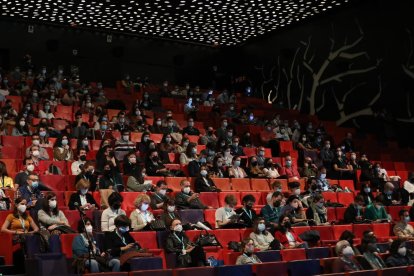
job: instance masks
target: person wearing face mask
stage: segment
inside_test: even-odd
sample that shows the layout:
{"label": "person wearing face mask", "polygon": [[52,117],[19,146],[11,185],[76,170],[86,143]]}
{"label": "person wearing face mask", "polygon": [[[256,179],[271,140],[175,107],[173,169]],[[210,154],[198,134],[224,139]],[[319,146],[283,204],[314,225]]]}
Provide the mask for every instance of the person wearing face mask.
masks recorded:
{"label": "person wearing face mask", "polygon": [[223,178],[228,177],[228,174],[226,168],[225,168],[223,160],[221,156],[216,155],[213,160],[213,166],[211,170],[212,175],[211,176],[211,177],[216,178]]}
{"label": "person wearing face mask", "polygon": [[404,190],[409,194],[410,201],[409,199],[408,205],[410,206],[413,206],[414,200],[414,172],[410,172],[408,176],[407,180],[404,181],[403,186]]}
{"label": "person wearing face mask", "polygon": [[221,126],[216,131],[216,135],[219,139],[224,138],[225,138],[228,128],[229,127],[227,119],[223,119],[221,122]]}
{"label": "person wearing face mask", "polygon": [[27,185],[23,185],[19,186],[18,193],[20,196],[26,200],[28,209],[29,208],[33,208],[36,204],[38,200],[42,198],[42,195],[39,188],[39,176],[33,172],[28,175],[27,181]]}
{"label": "person wearing face mask", "polygon": [[242,203],[243,207],[239,208],[240,209],[235,210],[236,214],[240,215],[239,219],[243,222],[246,227],[250,228],[254,225],[253,224],[257,217],[256,211],[253,209],[254,203],[255,205],[256,200],[254,196],[250,194],[246,195],[242,198]]}
{"label": "person wearing face mask", "polygon": [[155,221],[155,218],[153,214],[148,210],[150,206],[150,202],[151,200],[149,196],[145,194],[140,194],[135,200],[134,204],[136,208],[130,215],[131,225],[132,231],[150,231],[152,230],[150,226],[153,221]]}
{"label": "person wearing face mask", "polygon": [[372,164],[371,163],[368,159],[366,154],[362,154],[359,161],[358,160],[358,164],[361,170],[361,173],[359,181],[362,182],[371,181],[373,176],[372,168]]}
{"label": "person wearing face mask", "polygon": [[124,186],[122,177],[118,170],[114,169],[111,162],[106,162],[103,170],[102,175],[99,179],[99,188],[102,189],[113,189],[114,191],[123,192],[124,190]]}
{"label": "person wearing face mask", "polygon": [[87,151],[84,149],[80,149],[78,152],[77,160],[72,163],[71,166],[71,174],[74,175],[78,175],[80,174],[82,170],[81,169],[84,165],[86,162],[86,157]]}
{"label": "person wearing face mask", "polygon": [[96,130],[94,136],[96,140],[105,140],[110,139],[108,140],[112,140],[115,138],[112,136],[112,132],[109,125],[108,121],[104,120],[103,119],[100,123],[100,127],[99,130]]}
{"label": "person wearing face mask", "polygon": [[214,134],[214,129],[212,126],[208,126],[206,129],[206,131],[205,135],[201,135],[198,143],[202,145],[207,145],[208,143],[212,143],[216,144],[218,141],[218,139],[215,133]]}
{"label": "person wearing face mask", "polygon": [[169,134],[176,133],[180,132],[180,129],[174,124],[174,120],[172,118],[168,118],[166,121],[166,125],[163,128],[163,134]]}
{"label": "person wearing face mask", "polygon": [[187,127],[183,128],[182,133],[184,135],[192,135],[199,136],[200,134],[200,133],[199,129],[195,128],[194,125],[194,120],[193,118],[189,118],[188,120]]}
{"label": "person wearing face mask", "polygon": [[391,243],[390,250],[390,256],[386,259],[385,264],[386,262],[387,267],[409,266],[414,264],[414,256],[412,251],[407,249],[407,245],[403,239],[396,239]]}
{"label": "person wearing face mask", "polygon": [[94,209],[99,207],[92,195],[93,194],[89,193],[90,185],[89,181],[85,179],[80,179],[76,184],[76,188],[77,192],[72,194],[71,195],[69,201],[68,206],[70,210],[76,210],[76,204],[83,210],[94,210]]}
{"label": "person wearing face mask", "polygon": [[[304,207],[308,207],[308,204],[306,199],[305,196],[302,195],[302,192],[300,188],[300,183],[295,181],[288,183],[288,187],[290,195],[294,195],[294,196],[298,197]],[[307,185],[310,187],[311,185],[312,184]],[[312,179],[308,179],[308,181],[310,180]]]}
{"label": "person wearing face mask", "polygon": [[333,167],[333,176],[337,179],[349,179],[353,180],[354,178],[354,172],[352,166],[348,164],[348,163],[343,153],[342,149],[338,147],[336,150],[336,157],[333,161],[332,163]]}
{"label": "person wearing face mask", "polygon": [[167,197],[168,187],[164,180],[160,180],[156,183],[155,188],[155,192],[151,194],[150,199],[151,197],[151,201],[150,206],[152,210],[162,209],[163,208],[165,203],[169,200],[169,199],[168,195]]}
{"label": "person wearing face mask", "polygon": [[400,209],[399,214],[400,221],[395,225],[393,229],[394,235],[398,236],[398,238],[405,240],[413,240],[414,238],[414,227],[409,224],[410,220],[409,211],[407,210],[401,210]]}
{"label": "person wearing face mask", "polygon": [[249,163],[248,174],[250,178],[264,178],[265,176],[265,174],[263,170],[259,165],[256,156],[252,156],[251,158],[250,156]]}
{"label": "person wearing face mask", "polygon": [[146,175],[146,171],[145,167],[141,166],[136,167],[132,172],[131,175],[128,177],[127,182],[127,191],[132,192],[144,192],[149,191],[152,189],[153,185],[151,180],[145,180]]}
{"label": "person wearing face mask", "polygon": [[376,269],[382,269],[387,267],[385,263],[382,259],[382,258],[378,256],[378,250],[376,242],[377,242],[375,237],[371,236],[365,236],[367,237],[363,237],[361,244],[361,248],[363,252],[363,256],[367,262],[368,263],[362,262],[361,263],[364,269],[369,269],[367,270]]}
{"label": "person wearing face mask", "polygon": [[281,211],[285,203],[283,195],[281,191],[276,191],[272,193],[272,195],[268,204],[264,206],[261,210],[260,215],[261,216],[265,219],[266,225],[269,226],[272,232],[278,227],[279,219],[280,215],[282,214]]}
{"label": "person wearing face mask", "polygon": [[278,180],[276,180],[270,184],[271,190],[267,195],[266,198],[267,205],[268,204],[272,205],[272,196],[274,192],[282,192],[282,182]]}
{"label": "person wearing face mask", "polygon": [[[84,220],[85,226],[81,219],[78,224],[78,229],[79,235],[75,237],[72,243],[72,249],[73,257],[75,261],[74,266],[76,273],[83,273],[86,267],[91,273],[97,273],[101,271],[110,270],[113,272],[120,272],[119,260],[115,259],[110,259],[107,265],[101,262],[98,262],[95,256],[105,257],[107,256],[105,252],[101,252],[100,248],[97,245],[94,235],[94,226],[92,220],[85,216]],[[89,264],[89,244],[88,239],[92,242],[91,259]]]}
{"label": "person wearing face mask", "polygon": [[49,160],[49,156],[47,150],[43,147],[40,144],[40,137],[38,133],[32,135],[32,144],[30,147],[26,148],[25,153],[26,157],[28,157],[33,156],[33,151],[30,149],[34,146],[37,147],[38,153],[39,154],[34,155],[34,156],[40,160]]}
{"label": "person wearing face mask", "polygon": [[91,134],[89,130],[89,126],[88,123],[83,121],[83,118],[81,113],[76,113],[75,115],[75,119],[71,126],[71,136],[74,138],[81,139],[79,138],[89,137]]}
{"label": "person wearing face mask", "polygon": [[329,140],[325,140],[324,142],[324,146],[320,149],[319,157],[324,167],[330,170],[332,167],[332,163],[335,157],[335,155],[331,148],[331,143]]}
{"label": "person wearing face mask", "polygon": [[73,160],[73,151],[70,146],[68,136],[64,135],[57,139],[54,145],[53,152],[54,160],[59,161],[69,161]]}
{"label": "person wearing face mask", "polygon": [[306,217],[309,219],[314,221],[316,225],[331,225],[328,221],[327,214],[327,209],[325,206],[325,201],[322,195],[318,194],[312,198],[312,201],[309,207],[306,211]]}
{"label": "person wearing face mask", "polygon": [[384,205],[387,206],[403,205],[403,206],[407,205],[407,204],[409,200],[409,194],[405,189],[397,187],[392,183],[390,182],[386,182],[382,193],[384,197]]}
{"label": "person wearing face mask", "polygon": [[278,240],[276,240],[270,232],[266,230],[266,226],[264,218],[260,217],[258,217],[255,221],[253,225],[253,230],[250,234],[249,237],[253,240],[255,245],[255,249],[257,249],[261,251],[272,250],[279,250],[283,248],[283,247]]}
{"label": "person wearing face mask", "polygon": [[292,157],[289,155],[285,157],[284,162],[284,166],[282,167],[280,171],[280,175],[288,179],[293,178],[297,180],[300,178],[300,175],[297,168],[296,164],[292,161]]}
{"label": "person wearing face mask", "polygon": [[242,265],[253,264],[262,263],[260,259],[254,254],[255,243],[253,239],[249,238],[242,240],[241,246],[242,250],[242,255],[239,256],[236,261],[236,265]]}
{"label": "person wearing face mask", "polygon": [[[227,166],[231,166],[234,158],[235,156],[234,157],[231,153],[231,147],[229,146],[225,143],[225,144],[222,149],[223,155],[222,159],[223,157],[224,165]],[[222,144],[225,141],[221,141]]]}
{"label": "person wearing face mask", "polygon": [[177,193],[175,198],[177,207],[180,209],[205,209],[209,208],[209,207],[203,204],[200,199],[198,193],[193,193],[191,190],[191,186],[189,181],[187,180],[182,180],[180,183],[181,192]]}
{"label": "person wearing face mask", "polygon": [[149,127],[151,128],[150,129],[151,133],[156,134],[161,134],[163,133],[162,120],[160,117],[158,117],[153,121],[153,125]]}
{"label": "person wearing face mask", "polygon": [[240,225],[237,222],[239,217],[234,210],[235,205],[236,207],[237,201],[234,195],[230,194],[225,196],[224,200],[225,206],[223,207],[218,208],[215,213],[216,228],[236,228]]}
{"label": "person wearing face mask", "polygon": [[197,153],[196,143],[190,143],[187,148],[185,153],[181,153],[179,158],[180,164],[181,166],[187,165],[192,161],[197,159],[198,158]]}
{"label": "person wearing face mask", "polygon": [[362,267],[360,264],[354,257],[355,254],[348,241],[342,240],[336,243],[335,250],[336,254],[339,258],[335,259],[332,265],[332,272],[335,273],[355,271],[359,271],[364,269]]}
{"label": "person wearing face mask", "polygon": [[265,160],[265,164],[263,170],[264,176],[267,178],[273,179],[281,177],[280,176],[277,167],[281,166],[279,164],[275,164],[271,158],[266,158]]}
{"label": "person wearing face mask", "polygon": [[16,117],[14,129],[13,127],[11,136],[28,136],[32,135],[32,133],[27,122],[25,118],[23,117],[17,116],[19,117]]}
{"label": "person wearing face mask", "polygon": [[63,233],[59,231],[59,226],[63,226],[70,227],[69,223],[63,212],[59,210],[58,205],[56,198],[56,194],[50,191],[42,202],[42,208],[38,212],[38,219],[40,227],[46,229],[50,232],[54,234],[60,234]]}
{"label": "person wearing face mask", "polygon": [[173,138],[171,134],[164,134],[159,145],[159,152],[161,156],[162,161],[165,163],[170,163],[169,154],[170,153],[178,153],[178,145],[177,141]]}
{"label": "person wearing face mask", "polygon": [[117,116],[116,119],[116,121],[112,121],[115,123],[113,129],[121,132],[126,131],[130,131],[132,130],[132,126],[131,128],[130,123],[128,119],[127,121],[126,115],[124,111],[120,111]]}
{"label": "person wearing face mask", "polygon": [[135,143],[130,140],[130,134],[129,130],[123,130],[121,135],[121,139],[117,139],[115,143],[114,149],[114,153],[115,157],[118,161],[122,161],[124,158],[130,151],[134,151],[136,147],[135,148]]}
{"label": "person wearing face mask", "polygon": [[170,172],[163,164],[160,160],[158,152],[155,150],[150,150],[147,155],[146,161],[145,164],[146,172],[148,176],[167,176],[171,175]]}
{"label": "person wearing face mask", "polygon": [[15,190],[17,189],[15,186],[11,177],[9,177],[7,170],[6,164],[2,161],[0,161],[0,189],[11,189]]}
{"label": "person wearing face mask", "polygon": [[34,233],[39,231],[39,229],[27,210],[27,202],[23,197],[19,197],[14,200],[14,208],[12,213],[8,214],[1,228],[1,232],[6,233],[17,235],[21,234]]}
{"label": "person wearing face mask", "polygon": [[183,225],[179,219],[173,219],[170,228],[171,231],[167,238],[166,243],[165,249],[167,253],[172,253],[176,254],[176,262],[175,267],[190,267],[205,266],[206,262],[206,258],[205,253],[202,247],[198,245],[193,244],[189,239],[183,230]]}
{"label": "person wearing face mask", "polygon": [[241,166],[241,158],[239,157],[233,157],[232,162],[232,166],[228,168],[228,173],[230,178],[244,178],[248,177],[247,173],[245,171]]}
{"label": "person wearing face mask", "polygon": [[[134,240],[130,233],[131,222],[129,218],[125,214],[121,214],[115,218],[114,223],[114,230],[110,231],[104,233],[104,247],[105,251],[109,253],[113,259],[112,260],[119,268],[119,258],[124,254],[133,251],[137,251],[143,249],[138,242]],[[124,270],[128,269],[128,265],[122,266],[120,270]]]}
{"label": "person wearing face mask", "polygon": [[287,202],[286,200],[286,205],[282,208],[281,213],[286,215],[289,216],[290,220],[291,220],[292,226],[306,226],[308,225],[304,208],[302,202],[299,197],[295,194],[288,197]]}
{"label": "person wearing face mask", "polygon": [[345,223],[362,223],[364,220],[364,211],[363,213],[364,198],[359,195],[355,197],[354,202],[348,206],[344,214],[344,219]]}
{"label": "person wearing face mask", "polygon": [[317,177],[316,176],[318,172],[318,168],[311,158],[309,157],[305,157],[303,165],[302,170],[300,174],[302,177],[311,178]]}
{"label": "person wearing face mask", "polygon": [[383,195],[379,194],[381,195],[376,196],[372,203],[366,206],[364,217],[369,220],[379,222],[390,222],[390,216],[387,214],[383,204],[383,199],[384,199]]}
{"label": "person wearing face mask", "polygon": [[126,215],[125,211],[121,209],[121,205],[123,201],[123,196],[116,192],[111,193],[108,198],[108,203],[109,207],[102,212],[101,221],[101,231],[112,231],[117,227],[114,222],[117,217],[121,215],[123,215],[129,220],[126,216]]}
{"label": "person wearing face mask", "polygon": [[196,193],[205,192],[220,192],[221,190],[216,187],[213,180],[210,178],[208,168],[205,164],[200,167],[200,171],[199,174],[195,180],[195,185],[194,183]]}
{"label": "person wearing face mask", "polygon": [[140,163],[142,163],[142,161],[140,157],[138,156],[137,155],[135,150],[132,150],[125,155],[123,162],[123,174],[129,176],[137,169]]}
{"label": "person wearing face mask", "polygon": [[361,189],[359,194],[357,195],[361,195],[364,199],[364,202],[366,206],[372,203],[374,199],[373,193],[369,183],[364,183],[361,185]]}
{"label": "person wearing face mask", "polygon": [[284,215],[280,215],[279,221],[277,229],[275,233],[275,238],[280,241],[284,248],[288,249],[299,248],[307,248],[307,243],[302,240],[295,232],[292,228],[291,223],[289,216]]}
{"label": "person wearing face mask", "polygon": [[95,191],[97,188],[97,182],[98,176],[95,172],[95,163],[92,161],[86,161],[81,170],[81,173],[77,175],[75,179],[75,183],[78,183],[79,180],[83,179],[87,180],[90,184],[90,191]]}
{"label": "person wearing face mask", "polygon": [[43,104],[43,109],[39,109],[38,114],[38,118],[44,119],[42,118],[48,119],[50,120],[55,118],[53,113],[54,111],[54,107],[51,106],[49,101],[46,100]]}
{"label": "person wearing face mask", "polygon": [[231,155],[234,156],[245,156],[245,154],[243,150],[243,148],[240,144],[240,138],[238,136],[234,136],[232,142],[231,146],[230,144]]}

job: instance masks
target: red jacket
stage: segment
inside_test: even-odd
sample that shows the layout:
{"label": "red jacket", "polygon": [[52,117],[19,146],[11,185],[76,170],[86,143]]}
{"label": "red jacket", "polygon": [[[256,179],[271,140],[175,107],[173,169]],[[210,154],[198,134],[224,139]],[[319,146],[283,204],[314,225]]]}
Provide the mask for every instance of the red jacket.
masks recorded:
{"label": "red jacket", "polygon": [[[283,246],[288,248],[289,246],[289,242],[287,238],[286,233],[283,233],[279,231],[276,231],[275,234],[275,238],[280,241],[280,242]],[[292,234],[295,239],[295,241],[301,243],[303,242],[299,236],[295,233],[293,229],[290,229],[290,233]]]}

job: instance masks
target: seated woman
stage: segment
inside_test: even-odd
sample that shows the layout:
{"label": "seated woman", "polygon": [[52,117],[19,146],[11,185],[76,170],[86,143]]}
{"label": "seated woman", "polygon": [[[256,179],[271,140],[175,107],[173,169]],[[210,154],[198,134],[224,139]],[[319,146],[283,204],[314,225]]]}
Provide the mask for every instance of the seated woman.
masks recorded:
{"label": "seated woman", "polygon": [[90,184],[88,180],[81,178],[76,184],[76,188],[77,192],[72,194],[71,195],[68,206],[70,210],[75,210],[76,208],[75,204],[81,208],[81,210],[94,210],[95,208],[99,208],[98,204],[96,202],[91,193],[88,193],[90,186]]}
{"label": "seated woman", "polygon": [[344,231],[343,231],[339,239],[341,241],[347,241],[349,245],[350,245],[352,249],[356,256],[357,255],[361,255],[360,251],[353,245],[353,240],[355,237],[355,236],[352,231],[346,230]]}
{"label": "seated woman", "polygon": [[373,202],[366,207],[364,215],[364,218],[373,221],[379,222],[386,221],[390,222],[390,216],[387,214],[383,204],[383,195],[380,194],[375,198]]}
{"label": "seated woman", "polygon": [[405,241],[401,239],[397,239],[392,242],[392,243],[390,247],[390,255],[386,260],[385,262],[388,267],[407,266],[413,265],[414,264],[414,260],[413,256],[407,249]]}
{"label": "seated woman", "polygon": [[291,225],[290,218],[282,213],[282,214],[279,219],[279,225],[275,233],[275,238],[280,241],[284,248],[290,249],[295,248],[306,248],[308,247],[307,243],[302,240],[295,232],[292,228]]}
{"label": "seated woman", "polygon": [[53,156],[54,160],[59,161],[70,161],[74,159],[74,155],[69,143],[69,140],[67,135],[62,135],[64,136],[59,137],[56,141],[53,148]]}
{"label": "seated woman", "polygon": [[280,175],[276,167],[276,165],[271,158],[266,158],[264,167],[263,169],[264,177],[269,178],[276,178],[280,177]]}
{"label": "seated woman", "polygon": [[349,243],[345,240],[338,241],[335,247],[335,251],[338,257],[338,258],[334,260],[332,268],[332,272],[335,273],[364,270],[363,269],[362,267],[359,263],[354,257],[355,254]]}
{"label": "seated woman", "polygon": [[133,170],[132,169],[131,174],[128,178],[127,183],[127,191],[132,192],[145,192],[151,190],[152,186],[152,184],[144,179],[146,175],[146,171],[145,167],[141,166],[139,166]]}
{"label": "seated woman", "polygon": [[113,168],[112,162],[108,161],[110,162],[105,162],[103,169],[103,174],[99,179],[99,188],[102,189],[112,189],[117,192],[123,192],[124,190],[123,180],[118,168],[114,167]]}
{"label": "seated woman", "polygon": [[121,215],[126,215],[125,211],[121,209],[121,205],[123,201],[123,197],[118,193],[117,192],[113,192],[108,198],[108,203],[109,207],[102,212],[101,219],[101,231],[105,232],[106,231],[113,231],[116,227],[114,223],[116,217],[117,217]]}
{"label": "seated woman", "polygon": [[241,166],[241,158],[237,156],[235,157],[234,157],[232,162],[232,166],[228,168],[228,173],[230,178],[245,178],[248,176],[244,169]]}
{"label": "seated woman", "polygon": [[[84,227],[82,220],[79,221],[78,226],[78,231],[80,234],[73,239],[72,245],[72,249],[73,257],[75,260],[76,272],[79,274],[83,274],[86,267],[91,273],[97,273],[110,268],[111,271],[116,272],[120,272],[119,259],[110,259],[107,265],[97,261],[96,256],[102,257],[106,257],[107,253],[103,252],[96,246],[96,242],[94,236],[93,226],[93,222],[87,217],[84,218],[85,225]],[[92,242],[91,259],[89,264],[89,245],[88,238]]]}
{"label": "seated woman", "polygon": [[286,205],[282,208],[281,213],[287,215],[291,220],[292,225],[295,226],[304,226],[308,225],[307,222],[306,216],[302,203],[300,199],[297,195],[290,195],[286,202]]}
{"label": "seated woman", "polygon": [[1,228],[1,232],[6,233],[18,235],[21,234],[34,233],[39,231],[38,227],[32,218],[26,210],[27,208],[27,203],[25,199],[19,197],[15,199],[13,213],[8,214]]}
{"label": "seated woman", "polygon": [[[166,226],[169,227],[171,226],[172,222],[174,219],[178,219],[181,220],[176,208],[174,199],[168,199],[167,203],[166,201],[163,208],[164,210],[164,211],[161,215],[161,220],[163,220],[164,221]],[[190,229],[186,229],[184,230],[188,230]]]}
{"label": "seated woman", "polygon": [[196,193],[205,192],[219,192],[220,190],[215,185],[213,181],[210,177],[208,172],[208,168],[205,164],[200,167],[200,172],[198,177],[195,180],[195,191]]}
{"label": "seated woman", "polygon": [[114,223],[115,227],[114,230],[105,233],[104,240],[104,245],[105,251],[110,253],[113,258],[112,260],[113,266],[117,266],[120,267],[119,259],[121,255],[127,252],[141,249],[141,246],[134,239],[129,233],[130,229],[131,222],[126,215],[122,214],[115,218]]}
{"label": "seated woman", "polygon": [[324,204],[324,199],[322,195],[321,194],[317,194],[312,198],[312,202],[311,202],[309,207],[306,212],[306,216],[308,220],[313,220],[316,225],[331,225],[328,221],[327,214],[327,209]]}
{"label": "seated woman", "polygon": [[137,209],[130,213],[131,227],[134,231],[149,231],[151,230],[150,225],[155,219],[153,215],[149,210],[148,212],[149,205],[151,201],[149,196],[145,194],[140,194],[136,199],[134,203],[134,204],[136,208]]}
{"label": "seated woman", "polygon": [[177,142],[171,135],[171,134],[168,133],[163,135],[161,142],[159,146],[159,152],[162,160],[166,163],[170,163],[169,157],[168,153],[178,153],[177,148],[178,143]]}
{"label": "seated woman", "polygon": [[185,166],[183,165],[188,165],[189,163],[190,162],[197,159],[197,151],[196,144],[194,143],[190,143],[187,147],[185,152],[181,153],[180,158],[179,156],[180,165]]}
{"label": "seated woman", "polygon": [[18,185],[14,186],[13,181],[13,180],[8,174],[6,164],[2,161],[0,161],[0,188],[3,189],[12,189],[16,190],[18,187]]}
{"label": "seated woman", "polygon": [[166,249],[165,247],[167,253],[172,253],[176,254],[176,267],[188,267],[205,266],[206,262],[206,257],[203,248],[192,243],[190,241],[186,234],[184,233],[182,224],[179,219],[173,219],[170,228],[171,231],[167,238],[166,243]]}
{"label": "seated woman", "polygon": [[60,226],[65,226],[70,227],[69,223],[63,212],[59,210],[56,198],[56,194],[50,191],[42,202],[42,208],[38,212],[38,220],[41,228],[45,228],[54,234],[61,234],[62,232],[55,229]]}
{"label": "seated woman", "polygon": [[249,165],[248,174],[250,178],[261,178],[265,177],[265,174],[261,167],[259,165],[256,156],[252,156],[249,160]]}
{"label": "seated woman", "polygon": [[376,242],[376,238],[372,236],[365,236],[362,240],[361,244],[361,248],[364,253],[363,254],[364,257],[367,261],[366,267],[363,268],[365,269],[382,269],[387,267],[382,258],[377,255],[378,251]]}
{"label": "seated woman", "polygon": [[226,169],[225,169],[222,157],[217,155],[214,159],[213,161],[212,176],[212,177],[217,178],[223,178],[228,177],[228,175]]}
{"label": "seated woman", "polygon": [[362,183],[360,193],[357,195],[361,195],[364,199],[365,204],[366,206],[370,204],[371,204],[374,199],[373,192],[372,194],[371,188],[369,183],[365,182],[366,183]]}
{"label": "seated woman", "polygon": [[236,261],[236,265],[240,265],[253,264],[262,263],[260,259],[254,254],[254,250],[255,246],[253,239],[249,238],[247,238],[242,241],[241,245],[242,251],[242,255],[239,256]]}
{"label": "seated woman", "polygon": [[266,227],[264,218],[260,217],[258,217],[255,221],[253,227],[253,232],[251,232],[249,237],[254,241],[255,248],[259,250],[259,251],[274,250],[280,250],[282,246],[281,245],[279,241],[274,238],[270,232],[266,230]]}

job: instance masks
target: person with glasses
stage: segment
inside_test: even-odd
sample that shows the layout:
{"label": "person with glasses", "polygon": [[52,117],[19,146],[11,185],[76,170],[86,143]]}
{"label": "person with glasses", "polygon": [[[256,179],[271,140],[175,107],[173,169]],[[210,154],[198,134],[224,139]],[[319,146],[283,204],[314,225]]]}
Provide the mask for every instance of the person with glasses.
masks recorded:
{"label": "person with glasses", "polygon": [[255,245],[253,239],[249,238],[246,239],[241,242],[242,254],[237,258],[236,265],[240,265],[253,264],[262,263],[260,259],[254,254]]}
{"label": "person with glasses", "polygon": [[34,173],[30,173],[27,180],[27,185],[20,186],[18,192],[19,196],[26,200],[27,204],[27,207],[30,208],[34,207],[39,199],[42,198],[42,195],[39,188],[39,177],[38,175]]}

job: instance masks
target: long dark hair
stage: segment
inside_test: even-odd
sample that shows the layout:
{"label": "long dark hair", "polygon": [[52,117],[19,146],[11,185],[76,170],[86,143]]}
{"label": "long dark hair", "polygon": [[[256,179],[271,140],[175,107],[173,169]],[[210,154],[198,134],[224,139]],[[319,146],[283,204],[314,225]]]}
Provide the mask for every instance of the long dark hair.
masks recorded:
{"label": "long dark hair", "polygon": [[132,176],[141,184],[144,183],[144,177],[142,175],[142,171],[143,171],[145,167],[143,166],[137,166],[132,170],[131,175]]}
{"label": "long dark hair", "polygon": [[4,176],[8,177],[7,169],[6,164],[2,161],[0,161],[0,176],[1,176],[5,177]]}
{"label": "long dark hair", "polygon": [[[264,222],[264,218],[262,217],[257,217],[255,221],[254,220],[253,228],[253,232],[257,234],[260,234],[260,231],[258,229],[258,224],[261,223],[259,222],[263,220]],[[263,232],[264,235],[267,235],[268,231],[265,229]]]}
{"label": "long dark hair", "polygon": [[[14,200],[15,206],[14,204],[13,214],[15,218],[19,218],[19,213],[18,208],[17,208],[20,203],[21,202],[26,199],[19,197]],[[28,218],[28,214],[27,210],[22,214],[20,215],[22,218],[26,220]]]}
{"label": "long dark hair", "polygon": [[52,192],[48,192],[45,198],[42,203],[42,210],[44,211],[48,214],[52,213],[53,215],[57,216],[59,213],[58,205],[55,206],[57,207],[52,210],[51,209],[49,206],[49,200],[54,197],[56,197],[56,194]]}
{"label": "long dark hair", "polygon": [[289,230],[291,229],[291,225],[288,227],[287,228],[284,224],[283,226],[283,221],[287,216],[289,219],[289,223],[290,221],[290,217],[286,215],[285,216],[284,214],[279,217],[278,226],[278,231],[282,232],[284,234]]}

